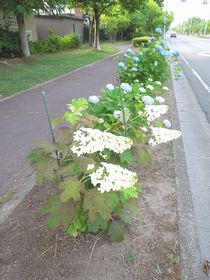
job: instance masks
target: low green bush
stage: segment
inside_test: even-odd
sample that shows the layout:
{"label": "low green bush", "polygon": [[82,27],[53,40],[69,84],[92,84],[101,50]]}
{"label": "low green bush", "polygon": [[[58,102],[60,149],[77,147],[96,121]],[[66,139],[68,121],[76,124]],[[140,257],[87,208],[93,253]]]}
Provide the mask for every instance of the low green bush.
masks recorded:
{"label": "low green bush", "polygon": [[70,49],[78,47],[80,43],[78,36],[75,34],[70,34],[63,36],[56,35],[53,31],[49,30],[49,35],[46,39],[34,42],[30,42],[29,44],[30,50],[32,54],[43,53],[54,53],[58,51],[59,50]]}
{"label": "low green bush", "polygon": [[61,36],[60,39],[60,44],[62,49],[66,49],[77,48],[79,46],[80,42],[78,36],[74,34],[68,34],[70,35]]}
{"label": "low green bush", "polygon": [[21,51],[20,46],[19,37],[17,32],[13,32],[0,28],[0,57],[9,58],[11,58],[21,56]]}
{"label": "low green bush", "polygon": [[150,38],[149,36],[141,36],[143,37],[138,37],[133,39],[132,42],[133,46],[136,47],[142,44],[147,44]]}

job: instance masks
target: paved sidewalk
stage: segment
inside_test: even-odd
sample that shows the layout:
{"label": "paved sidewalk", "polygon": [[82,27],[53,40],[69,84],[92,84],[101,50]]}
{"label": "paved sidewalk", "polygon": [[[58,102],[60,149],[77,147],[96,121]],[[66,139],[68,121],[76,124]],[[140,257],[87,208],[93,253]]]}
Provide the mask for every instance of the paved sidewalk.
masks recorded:
{"label": "paved sidewalk", "polygon": [[[26,160],[26,156],[30,153],[33,145],[32,143],[38,139],[45,140],[49,140],[49,129],[43,103],[40,93],[45,90],[48,94],[49,109],[53,118],[60,116],[66,111],[66,104],[70,103],[72,98],[85,97],[92,95],[99,95],[100,89],[108,83],[116,83],[116,63],[112,57],[105,60],[94,63],[77,71],[31,90],[7,100],[0,102],[0,133],[1,137],[0,148],[0,176],[1,180],[0,189],[0,196],[18,186],[23,184],[24,179],[31,171],[30,167]],[[127,50],[128,45],[124,46],[119,46],[119,51]]]}
{"label": "paved sidewalk", "polygon": [[[207,277],[202,271],[202,266],[205,260],[210,260],[210,220],[209,216],[210,212],[210,125],[207,120],[187,79],[184,77],[177,81],[173,81],[174,92],[182,136],[184,151],[181,151],[179,144],[175,143],[175,150],[177,181],[177,192],[178,211],[181,253],[185,273],[183,279],[198,280],[207,279]],[[186,166],[182,159],[183,153],[186,161]]]}

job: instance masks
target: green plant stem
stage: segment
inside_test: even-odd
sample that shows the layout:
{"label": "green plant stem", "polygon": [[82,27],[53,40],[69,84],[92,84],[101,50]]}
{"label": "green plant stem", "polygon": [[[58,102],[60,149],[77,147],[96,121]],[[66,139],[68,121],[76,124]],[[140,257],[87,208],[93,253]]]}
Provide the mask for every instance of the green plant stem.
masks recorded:
{"label": "green plant stem", "polygon": [[125,115],[125,110],[123,98],[122,92],[120,91],[121,92],[120,95],[121,109],[123,117],[124,132],[124,135],[127,136],[127,125]]}

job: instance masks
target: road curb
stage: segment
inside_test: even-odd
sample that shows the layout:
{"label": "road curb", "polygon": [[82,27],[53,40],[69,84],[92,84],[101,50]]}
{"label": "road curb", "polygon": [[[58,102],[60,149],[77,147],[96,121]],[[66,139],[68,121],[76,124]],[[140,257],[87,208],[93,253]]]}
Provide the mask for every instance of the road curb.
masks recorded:
{"label": "road curb", "polygon": [[96,61],[94,62],[81,67],[69,72],[56,77],[46,81],[38,84],[32,87],[25,90],[19,92],[13,95],[3,98],[0,99],[0,103],[11,99],[35,89],[41,86],[43,86],[55,81],[60,80],[58,79],[64,78],[81,70],[86,68],[91,67],[91,66],[109,59],[118,55],[124,52],[122,51],[120,51],[107,57]]}
{"label": "road curb", "polygon": [[0,225],[1,225],[22,201],[26,196],[33,188],[35,185],[35,174],[30,174],[25,180],[17,189],[15,193],[9,201],[3,204],[0,208]]}
{"label": "road curb", "polygon": [[[176,182],[177,204],[178,229],[180,249],[182,280],[205,280],[209,278],[205,275],[202,270],[202,265],[200,247],[198,237],[194,211],[189,180],[187,169],[185,153],[182,138],[174,142],[174,152],[175,162]],[[180,129],[180,124],[176,101],[175,94],[172,97],[172,121],[175,128]],[[173,93],[177,92],[175,83],[179,83],[182,81],[177,81],[172,79],[170,87]],[[172,74],[172,65],[170,65],[171,69]],[[186,79],[185,76],[181,79]]]}

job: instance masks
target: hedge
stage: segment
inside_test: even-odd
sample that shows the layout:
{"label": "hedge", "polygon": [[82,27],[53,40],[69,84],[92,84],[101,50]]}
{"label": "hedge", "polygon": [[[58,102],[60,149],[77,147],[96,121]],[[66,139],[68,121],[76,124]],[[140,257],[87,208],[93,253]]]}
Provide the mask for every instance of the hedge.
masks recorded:
{"label": "hedge", "polygon": [[148,40],[149,42],[150,37],[148,36],[141,36],[143,37],[138,37],[133,39],[132,42],[134,47],[136,47],[142,44],[147,44]]}

